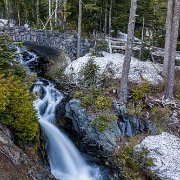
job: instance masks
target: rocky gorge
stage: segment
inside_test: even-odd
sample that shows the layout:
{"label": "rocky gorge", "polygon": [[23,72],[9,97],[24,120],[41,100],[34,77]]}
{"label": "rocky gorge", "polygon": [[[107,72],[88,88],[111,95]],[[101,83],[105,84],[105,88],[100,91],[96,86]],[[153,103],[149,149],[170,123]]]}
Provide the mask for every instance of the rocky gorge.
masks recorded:
{"label": "rocky gorge", "polygon": [[[133,147],[133,154],[143,151],[142,156],[148,156],[144,158],[147,161],[154,159],[153,167],[148,167],[146,163],[146,167],[140,165],[143,163],[137,160],[139,168],[135,171],[142,171],[147,168],[141,178],[147,179],[146,172],[148,171],[152,171],[154,176],[163,179],[167,178],[172,179],[178,179],[179,177],[177,161],[168,162],[167,166],[176,167],[177,171],[175,177],[170,175],[175,172],[173,170],[169,169],[165,166],[165,170],[168,173],[164,173],[160,166],[162,166],[155,162],[164,160],[162,164],[166,164],[168,160],[163,158],[165,156],[169,156],[167,152],[163,152],[164,147],[177,147],[175,152],[170,159],[175,159],[176,154],[178,154],[179,130],[179,105],[177,100],[175,106],[171,105],[167,106],[162,104],[161,100],[156,97],[152,97],[152,93],[147,96],[147,92],[140,91],[147,88],[141,85],[139,89],[135,89],[144,96],[137,99],[136,103],[142,103],[143,107],[134,106],[129,108],[130,112],[125,112],[121,109],[118,108],[118,102],[115,102],[116,98],[112,97],[114,102],[107,103],[98,104],[98,100],[102,98],[103,102],[110,101],[104,98],[107,89],[100,91],[102,92],[96,91],[96,95],[92,95],[94,99],[87,99],[94,102],[91,104],[86,104],[85,98],[91,88],[85,82],[85,87],[76,83],[72,82],[67,89],[67,85],[60,89],[64,85],[60,84],[61,81],[70,82],[67,79],[63,80],[63,75],[66,79],[67,70],[65,68],[72,66],[66,57],[63,52],[59,54],[53,53],[48,59],[46,55],[38,61],[31,64],[31,68],[35,70],[41,76],[49,78],[55,82],[57,88],[64,91],[65,98],[56,106],[56,114],[58,126],[64,129],[74,141],[84,155],[82,156],[91,164],[96,164],[104,175],[104,179],[123,179],[122,174],[124,165],[115,161],[123,156],[116,156],[125,147],[129,147],[130,146],[129,142],[135,137],[138,139]],[[51,179],[55,178],[49,173],[49,169],[44,167],[39,160],[35,161],[27,158],[31,155],[26,155],[23,151],[12,143],[10,133],[6,128],[1,127],[1,139],[2,149],[1,156],[7,160],[11,160],[11,164],[23,167],[18,171],[23,171],[22,176],[27,179],[31,178],[36,179]],[[23,58],[28,61],[33,57],[25,50],[22,54]],[[113,88],[107,91],[112,95],[116,97],[116,90],[117,86],[113,86]],[[130,162],[134,162],[134,156],[129,152],[127,155]],[[163,131],[171,132],[172,130],[176,136],[171,136],[170,134],[166,133],[159,134]],[[142,79],[149,77],[141,75],[137,83],[141,84]],[[107,106],[111,109],[110,112],[106,108],[106,111],[101,110],[101,106],[103,108]],[[165,123],[164,127],[160,127],[159,123],[163,120]],[[98,108],[99,109],[88,109],[86,105]],[[14,177],[16,178],[16,174],[13,175],[13,167],[12,170],[12,175],[10,172],[10,177]],[[57,68],[57,63],[62,66],[54,71],[55,66]],[[154,154],[159,147],[159,153],[165,155]],[[156,137],[157,141],[154,143],[158,146],[153,146],[153,141]],[[135,100],[131,94],[130,101]],[[104,119],[104,115],[111,114],[108,116]],[[52,50],[48,48],[47,54]],[[7,146],[13,148],[7,150]],[[143,115],[138,112],[144,111]],[[161,113],[160,117],[155,114]],[[133,169],[130,164],[130,169],[127,170]],[[2,178],[5,176],[2,172]],[[173,142],[173,144],[169,144],[169,142]],[[144,149],[147,150],[144,154]],[[123,174],[126,179],[126,174]],[[42,97],[44,96],[42,91]],[[103,120],[99,119],[103,117]],[[152,146],[148,146],[152,143]],[[174,150],[169,150],[170,152]],[[130,177],[132,178],[134,174]],[[172,139],[165,138],[167,137]]]}
{"label": "rocky gorge", "polygon": [[[143,91],[144,87],[140,85],[140,91],[137,87],[138,93],[144,94],[138,102],[143,104],[143,108],[139,111],[144,111],[142,115],[138,113],[139,109],[130,107],[131,114],[123,111],[123,110],[118,111],[118,103],[115,102],[112,108],[114,112],[114,116],[109,117],[107,124],[103,125],[103,129],[99,128],[99,124],[95,124],[94,122],[98,116],[97,112],[94,113],[92,109],[88,109],[84,103],[83,94],[77,96],[72,94],[83,91],[84,85],[75,81],[80,78],[79,77],[72,82],[77,76],[83,77],[82,75],[74,72],[76,67],[73,63],[67,62],[64,55],[63,61],[66,65],[61,67],[59,73],[66,78],[67,73],[67,69],[71,71],[72,75],[70,79],[64,81],[67,83],[71,81],[70,87],[64,86],[64,91],[68,90],[67,98],[64,99],[63,103],[57,106],[57,118],[63,119],[63,123],[60,123],[60,127],[64,127],[69,132],[76,136],[77,144],[79,148],[93,157],[101,158],[100,162],[105,164],[111,168],[115,168],[119,172],[123,171],[123,164],[113,163],[112,158],[117,159],[116,152],[124,148],[123,147],[130,146],[129,141],[135,137],[137,137],[136,144],[132,147],[135,149],[133,153],[136,153],[136,146],[139,143],[141,147],[141,141],[146,137],[161,137],[161,132],[165,131],[169,133],[173,131],[178,141],[179,131],[179,102],[177,99],[174,105],[164,105],[160,98],[161,93],[154,97],[152,92],[147,93]],[[157,85],[161,81],[153,79],[153,74],[156,79],[159,74],[161,67],[155,63],[156,68],[154,69],[155,73],[151,74],[151,70],[148,71],[148,62],[142,65],[142,70],[146,65],[146,72],[148,75],[143,75],[140,62],[137,70],[135,65],[136,72],[139,70],[137,77],[132,76],[132,80],[134,80],[140,84],[145,80],[149,80]],[[154,176],[162,179],[167,178],[166,174],[162,175],[160,171],[156,171],[152,168],[141,166],[142,162],[138,162],[139,169],[135,171],[143,171],[146,175],[141,176],[142,179],[146,179],[149,175],[145,169],[152,171]],[[55,82],[59,87],[63,87],[60,81],[63,81],[63,78],[59,78],[54,73],[52,77],[49,72],[44,74]],[[155,160],[151,165],[157,167],[155,158],[147,153],[151,153],[150,146],[143,148],[148,150],[142,155],[146,157],[146,161],[153,159]],[[82,65],[82,69],[77,71],[81,72],[86,65],[80,57],[79,61]],[[50,69],[57,65],[57,61],[53,61],[49,67]],[[113,86],[115,90],[111,90],[111,94],[116,93],[116,86]],[[100,72],[108,69],[100,66]],[[174,176],[168,177],[168,178],[173,180]],[[116,63],[116,61],[111,59],[112,62]],[[163,143],[168,143],[165,139]],[[82,82],[81,77],[79,82]],[[84,93],[91,93],[88,91]],[[68,67],[74,67],[69,69]],[[78,92],[76,90],[78,86]],[[106,115],[106,112],[102,113]],[[160,113],[160,116],[156,115]],[[163,123],[162,127],[160,123]],[[158,148],[161,148],[160,144]],[[128,156],[132,156],[129,153]],[[115,76],[117,75],[115,71]],[[133,156],[131,160],[133,161]],[[157,75],[155,75],[156,71]]]}

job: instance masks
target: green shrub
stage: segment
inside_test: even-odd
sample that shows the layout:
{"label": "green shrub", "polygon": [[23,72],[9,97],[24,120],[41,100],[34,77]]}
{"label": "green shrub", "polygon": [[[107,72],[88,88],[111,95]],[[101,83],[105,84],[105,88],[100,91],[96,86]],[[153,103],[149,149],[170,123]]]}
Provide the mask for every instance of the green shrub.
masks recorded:
{"label": "green shrub", "polygon": [[36,112],[34,109],[33,104],[34,96],[30,92],[28,88],[32,85],[32,77],[27,77],[26,73],[23,69],[21,65],[16,62],[15,58],[15,54],[14,50],[10,50],[8,47],[12,42],[9,41],[5,35],[3,38],[0,38],[0,94],[0,123],[9,127],[19,143],[22,142],[24,143],[32,141],[36,139],[37,141],[39,134],[39,128],[38,121],[36,116]]}
{"label": "green shrub", "polygon": [[150,50],[145,48],[143,48],[142,53],[140,58],[142,59],[140,60],[147,61],[145,60],[149,59],[150,55]]}
{"label": "green shrub", "polygon": [[79,90],[81,91],[77,91],[75,92],[73,97],[79,99],[80,99],[83,100],[81,99],[85,96],[84,95],[83,91]]}
{"label": "green shrub", "polygon": [[0,97],[1,106],[0,111],[0,122],[3,124],[8,126],[14,133],[17,137],[19,141],[24,142],[32,141],[37,136],[39,129],[38,122],[36,117],[36,113],[33,106],[33,97],[28,90],[26,86],[22,83],[20,79],[12,75],[8,77],[3,77],[3,75],[0,75],[0,89],[3,92]]}
{"label": "green shrub", "polygon": [[96,78],[98,70],[99,70],[99,66],[94,63],[94,59],[92,58],[90,58],[88,62],[84,68],[83,67],[82,73],[84,77],[85,81],[87,81],[90,85],[95,83]]}
{"label": "green shrub", "polygon": [[91,124],[95,126],[95,128],[96,126],[99,132],[103,132],[107,129],[111,128],[112,124],[112,121],[114,121],[118,119],[116,115],[110,115],[104,116],[106,115],[101,115],[92,120]]}
{"label": "green shrub", "polygon": [[140,119],[143,115],[143,108],[141,104],[133,105],[133,104],[129,102],[127,105],[127,111],[128,115],[133,116],[135,115],[139,117]]}
{"label": "green shrub", "polygon": [[[138,141],[136,137],[132,137],[134,138],[131,138],[129,143],[118,150],[120,151],[117,152],[118,156],[119,161],[120,159],[121,168],[122,166],[123,175],[124,175],[126,179],[130,180],[133,179],[137,179],[141,177],[142,176],[148,178],[154,179],[154,174],[146,169],[149,167],[155,166],[154,165],[153,159],[148,157],[148,155],[149,151],[143,147],[142,150],[138,152],[134,152],[134,148],[138,143]],[[143,177],[142,179],[144,179]],[[141,176],[140,175],[141,173]]]}
{"label": "green shrub", "polygon": [[137,102],[140,100],[142,100],[145,96],[146,94],[149,90],[149,86],[148,82],[144,82],[140,84],[139,85],[132,89],[132,93],[134,101]]}
{"label": "green shrub", "polygon": [[108,45],[106,41],[105,40],[101,40],[101,42],[99,39],[96,43],[96,55],[98,55],[98,52],[105,51],[107,51]]}
{"label": "green shrub", "polygon": [[82,101],[82,105],[85,107],[93,107],[93,109],[97,98],[100,94],[100,90],[97,88],[93,86],[91,86],[88,92],[84,91],[86,92],[81,91],[83,90],[77,91],[74,93],[74,98],[80,99]]}
{"label": "green shrub", "polygon": [[159,131],[160,132],[164,130],[165,129],[167,120],[171,113],[171,110],[166,107],[162,107],[157,106],[153,107],[151,111],[150,118],[155,124]]}
{"label": "green shrub", "polygon": [[106,110],[111,108],[110,107],[112,106],[112,100],[110,98],[103,96],[98,96],[96,101],[95,106],[97,110],[104,110],[102,109]]}

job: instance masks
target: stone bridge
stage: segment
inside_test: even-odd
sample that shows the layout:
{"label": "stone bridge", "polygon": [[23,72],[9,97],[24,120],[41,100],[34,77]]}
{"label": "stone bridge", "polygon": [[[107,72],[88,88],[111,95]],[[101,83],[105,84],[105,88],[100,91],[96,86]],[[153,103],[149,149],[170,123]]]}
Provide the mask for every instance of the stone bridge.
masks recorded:
{"label": "stone bridge", "polygon": [[[45,30],[41,30],[32,28],[20,27],[0,27],[0,36],[1,36],[6,32],[8,33],[9,37],[18,42],[25,42],[28,44],[32,47],[33,43],[37,49],[37,45],[42,45],[46,47],[49,47],[54,49],[63,50],[65,54],[73,60],[76,59],[77,53],[77,34],[59,32],[57,31]],[[94,46],[94,41],[87,39],[82,39],[81,42],[81,57],[90,51],[88,50]],[[27,42],[31,42],[29,43],[27,43]]]}

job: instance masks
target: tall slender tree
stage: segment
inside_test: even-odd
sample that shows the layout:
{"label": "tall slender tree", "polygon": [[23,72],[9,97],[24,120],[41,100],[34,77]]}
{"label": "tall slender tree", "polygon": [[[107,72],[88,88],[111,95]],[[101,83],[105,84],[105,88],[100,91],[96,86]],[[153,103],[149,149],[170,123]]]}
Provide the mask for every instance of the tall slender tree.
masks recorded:
{"label": "tall slender tree", "polygon": [[110,4],[109,13],[109,37],[111,37],[112,23],[112,8],[113,0],[110,0]]}
{"label": "tall slender tree", "polygon": [[57,16],[58,8],[58,0],[56,0],[55,3],[55,11],[56,9],[55,14],[55,25],[57,28],[58,22],[58,14]]}
{"label": "tall slender tree", "polygon": [[[178,33],[180,17],[180,0],[168,0],[170,1],[168,4],[168,13],[171,12],[172,12],[172,17],[168,14],[169,17],[167,17],[167,26],[166,24],[167,31],[169,31],[170,35],[166,36],[166,41],[165,50],[165,56],[168,56],[163,60],[167,60],[167,67],[165,68],[168,68],[164,70],[166,79],[165,97],[165,101],[166,100],[170,101],[173,100],[173,92],[174,82],[175,66],[175,62],[176,52]],[[169,27],[171,27],[171,31],[170,32]]]}
{"label": "tall slender tree", "polygon": [[37,25],[39,25],[39,19],[40,21],[39,16],[39,0],[36,0],[36,20],[37,18],[36,22],[37,20]]}
{"label": "tall slender tree", "polygon": [[81,45],[81,30],[82,16],[82,0],[79,0],[79,8],[78,23],[78,34],[77,49],[77,58],[81,57],[80,56],[80,52],[81,48],[80,49]]}
{"label": "tall slender tree", "polygon": [[171,40],[172,26],[173,10],[173,1],[175,0],[168,0],[167,16],[166,17],[166,31],[165,46],[164,56],[163,71],[164,76],[168,75],[167,74],[168,65],[169,53],[169,49],[171,45]]}
{"label": "tall slender tree", "polygon": [[49,17],[50,21],[49,19],[51,31],[53,29],[52,26],[52,16],[51,18],[52,10],[52,2],[53,1],[49,0]]}
{"label": "tall slender tree", "polygon": [[137,0],[131,0],[131,6],[129,20],[128,29],[127,42],[125,52],[124,62],[123,67],[121,79],[120,85],[120,89],[119,98],[120,102],[122,105],[126,105],[127,101],[128,89],[128,76],[130,68],[131,57],[133,44],[134,38],[134,32],[135,26],[136,14],[137,4]]}

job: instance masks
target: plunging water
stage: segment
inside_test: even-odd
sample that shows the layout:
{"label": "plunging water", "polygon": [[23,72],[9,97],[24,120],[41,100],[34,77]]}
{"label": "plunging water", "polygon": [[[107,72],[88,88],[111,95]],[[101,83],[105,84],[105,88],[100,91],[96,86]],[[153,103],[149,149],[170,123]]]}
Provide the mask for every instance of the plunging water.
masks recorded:
{"label": "plunging water", "polygon": [[[56,126],[55,110],[57,105],[60,103],[63,98],[63,94],[56,89],[53,84],[46,80],[39,77],[33,87],[33,92],[38,94],[40,96],[34,101],[34,105],[37,110],[39,121],[40,124],[47,137],[47,151],[50,165],[52,174],[58,179],[63,180],[92,180],[99,179],[100,176],[98,172],[96,175],[90,175],[96,173],[90,173],[90,169],[81,156],[79,152],[72,142],[71,142],[69,138],[64,135]],[[31,71],[28,65],[33,62],[37,61],[36,55],[29,52],[30,58],[23,59],[23,56],[21,56],[21,61],[26,67],[28,71]]]}

